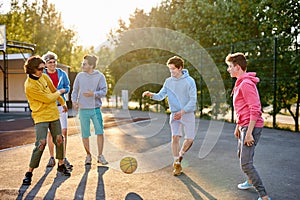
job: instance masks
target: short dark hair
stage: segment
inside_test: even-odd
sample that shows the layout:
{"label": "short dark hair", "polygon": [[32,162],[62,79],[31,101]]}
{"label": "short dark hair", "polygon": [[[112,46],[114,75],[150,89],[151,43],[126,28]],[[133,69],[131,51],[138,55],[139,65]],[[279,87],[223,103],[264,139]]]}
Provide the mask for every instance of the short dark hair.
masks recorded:
{"label": "short dark hair", "polygon": [[97,57],[93,55],[85,55],[84,58],[85,59],[88,61],[88,64],[93,66],[93,68],[95,68],[97,63]]}
{"label": "short dark hair", "polygon": [[27,59],[24,65],[24,70],[26,74],[34,74],[38,68],[41,63],[44,63],[45,65],[45,61],[38,55],[34,55],[36,56],[32,56]]}
{"label": "short dark hair", "polygon": [[176,65],[174,66],[179,69],[180,67],[184,68],[184,60],[181,58],[177,56],[172,56],[174,57],[169,58],[167,62],[167,65],[172,64]]}
{"label": "short dark hair", "polygon": [[244,72],[245,70],[246,72],[247,67],[247,63],[245,55],[243,53],[237,52],[238,53],[228,54],[228,55],[225,60],[225,61],[228,65],[231,61],[234,65],[238,64]]}

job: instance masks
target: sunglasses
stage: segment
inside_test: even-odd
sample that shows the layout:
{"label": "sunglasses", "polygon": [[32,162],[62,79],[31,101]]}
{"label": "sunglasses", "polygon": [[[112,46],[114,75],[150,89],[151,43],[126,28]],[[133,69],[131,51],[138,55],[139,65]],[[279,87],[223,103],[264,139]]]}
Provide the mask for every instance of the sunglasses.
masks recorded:
{"label": "sunglasses", "polygon": [[47,62],[47,64],[55,64],[57,62],[55,61],[51,61]]}
{"label": "sunglasses", "polygon": [[41,68],[37,68],[38,71],[42,71],[46,68],[43,67]]}

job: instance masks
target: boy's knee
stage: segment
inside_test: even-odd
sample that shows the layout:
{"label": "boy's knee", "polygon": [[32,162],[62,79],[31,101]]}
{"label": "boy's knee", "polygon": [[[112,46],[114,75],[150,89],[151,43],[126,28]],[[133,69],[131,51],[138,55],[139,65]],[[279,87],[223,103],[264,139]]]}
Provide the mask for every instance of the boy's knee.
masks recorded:
{"label": "boy's knee", "polygon": [[242,164],[241,167],[242,171],[246,173],[253,170],[254,168],[252,164],[250,163],[245,163],[247,164]]}
{"label": "boy's knee", "polygon": [[40,147],[38,147],[40,151],[43,151],[45,149],[46,143],[46,139],[42,139],[41,141],[40,139],[39,146]]}
{"label": "boy's knee", "polygon": [[58,146],[63,143],[63,136],[61,135],[57,135],[56,137],[56,141]]}
{"label": "boy's knee", "polygon": [[176,135],[174,136],[172,136],[173,143],[174,142],[179,142],[180,138],[180,136]]}
{"label": "boy's knee", "polygon": [[63,137],[66,138],[67,136],[67,129],[63,129],[62,132]]}
{"label": "boy's knee", "polygon": [[191,145],[192,145],[194,140],[192,139],[186,139],[186,142]]}

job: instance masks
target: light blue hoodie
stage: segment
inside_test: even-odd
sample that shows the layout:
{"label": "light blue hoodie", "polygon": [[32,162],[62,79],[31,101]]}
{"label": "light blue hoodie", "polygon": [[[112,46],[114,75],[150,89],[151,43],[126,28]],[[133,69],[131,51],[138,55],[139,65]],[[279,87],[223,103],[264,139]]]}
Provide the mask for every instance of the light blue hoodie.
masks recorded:
{"label": "light blue hoodie", "polygon": [[[94,70],[94,72],[90,74],[85,72],[82,72],[78,73],[75,79],[73,86],[73,90],[71,96],[71,98],[72,102],[76,102],[79,104],[79,108],[82,109],[92,109],[97,108],[102,106],[102,103],[101,98],[105,97],[107,92],[107,85],[105,76],[100,72],[98,70]],[[89,91],[93,91],[95,96],[91,97],[86,97],[82,94]]]}
{"label": "light blue hoodie", "polygon": [[197,94],[197,90],[195,82],[193,78],[189,76],[188,70],[184,69],[182,71],[183,75],[179,78],[171,77],[167,78],[163,86],[160,91],[152,96],[152,99],[160,101],[164,99],[168,96],[168,101],[170,108],[171,112],[174,113],[183,110],[188,113],[190,112],[194,112],[196,110]]}

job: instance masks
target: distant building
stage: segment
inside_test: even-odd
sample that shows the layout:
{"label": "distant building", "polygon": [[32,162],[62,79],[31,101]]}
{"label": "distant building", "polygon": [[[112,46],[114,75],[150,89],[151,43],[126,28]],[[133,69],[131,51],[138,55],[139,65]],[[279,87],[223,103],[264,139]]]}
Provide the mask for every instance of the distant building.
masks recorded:
{"label": "distant building", "polygon": [[[14,104],[18,104],[18,105],[22,104],[27,103],[27,101],[24,89],[24,83],[27,77],[27,74],[25,74],[23,66],[24,66],[25,62],[31,55],[30,53],[25,53],[23,54],[7,54],[7,59],[8,73],[7,71],[8,82],[7,87],[8,87],[7,91],[8,98],[10,105]],[[0,55],[0,64],[1,68],[0,73],[0,111],[3,111],[4,94],[5,90],[4,85],[4,64],[3,55]],[[58,63],[58,67],[62,69],[69,75],[70,67],[62,64]],[[13,106],[9,106],[9,110],[13,110],[15,111],[17,109],[13,109]],[[25,110],[23,109],[19,109],[23,111]]]}

